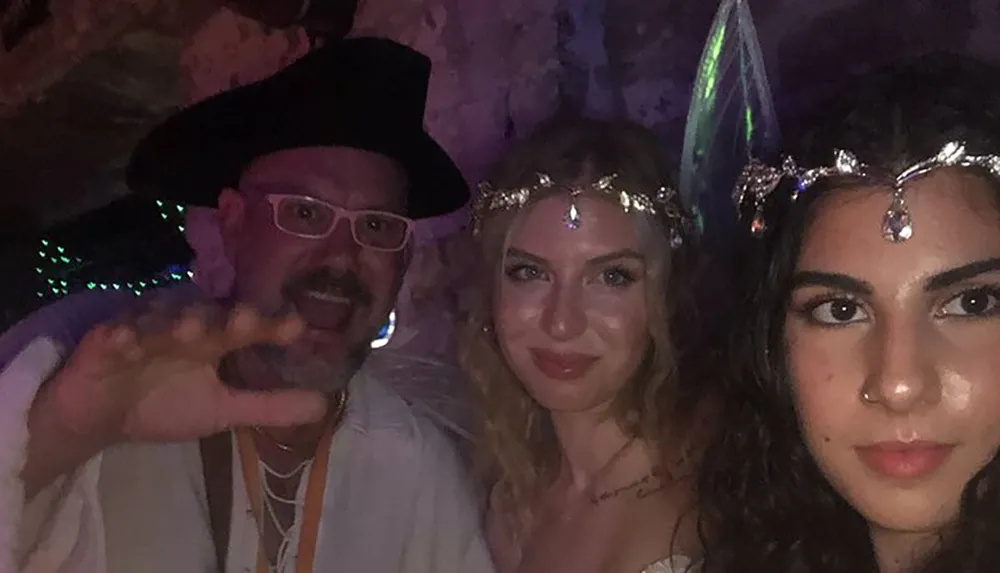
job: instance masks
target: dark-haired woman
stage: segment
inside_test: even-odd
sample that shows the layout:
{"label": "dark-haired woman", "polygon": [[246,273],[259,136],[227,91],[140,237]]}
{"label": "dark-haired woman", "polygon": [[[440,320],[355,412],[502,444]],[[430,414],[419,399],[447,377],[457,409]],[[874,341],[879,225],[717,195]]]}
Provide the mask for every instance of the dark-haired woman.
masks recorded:
{"label": "dark-haired woman", "polygon": [[1000,249],[1000,91],[994,84],[997,70],[958,58],[935,57],[871,74],[800,137],[795,158],[773,167],[752,162],[738,183],[736,196],[752,237],[745,327],[733,358],[741,367],[728,392],[727,427],[702,467],[703,529],[714,536],[706,562],[707,573],[879,573],[983,572],[1000,570]]}

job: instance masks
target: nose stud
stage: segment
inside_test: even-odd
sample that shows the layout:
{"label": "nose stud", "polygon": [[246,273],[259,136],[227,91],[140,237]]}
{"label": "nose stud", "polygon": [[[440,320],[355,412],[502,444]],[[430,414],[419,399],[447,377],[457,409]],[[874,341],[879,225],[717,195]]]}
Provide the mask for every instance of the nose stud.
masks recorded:
{"label": "nose stud", "polygon": [[874,404],[878,402],[877,396],[876,398],[869,389],[864,389],[861,394],[862,401],[869,404]]}

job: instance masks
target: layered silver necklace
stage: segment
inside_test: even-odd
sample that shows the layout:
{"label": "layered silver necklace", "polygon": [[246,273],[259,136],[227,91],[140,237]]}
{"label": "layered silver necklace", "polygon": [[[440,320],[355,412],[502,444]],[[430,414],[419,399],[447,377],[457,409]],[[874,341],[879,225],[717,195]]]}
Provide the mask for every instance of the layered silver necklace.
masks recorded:
{"label": "layered silver necklace", "polygon": [[[298,538],[301,531],[304,502],[299,494],[308,484],[304,477],[309,475],[314,466],[317,451],[287,472],[281,472],[271,467],[257,454],[257,463],[261,480],[261,502],[264,515],[257,518],[258,538],[264,543],[267,520],[271,523],[280,540],[273,564],[268,558],[268,565],[270,573],[279,573],[285,570],[290,561],[298,556],[292,553],[293,541]],[[285,497],[274,490],[270,483],[270,478],[285,482],[298,478],[295,498]],[[347,400],[347,392],[345,390],[338,393],[331,424],[338,424],[343,416]],[[291,524],[285,528],[279,517],[278,504],[293,509],[293,518]],[[268,437],[260,427],[254,426],[255,432],[266,437],[277,447],[284,452],[291,453],[295,448]]]}

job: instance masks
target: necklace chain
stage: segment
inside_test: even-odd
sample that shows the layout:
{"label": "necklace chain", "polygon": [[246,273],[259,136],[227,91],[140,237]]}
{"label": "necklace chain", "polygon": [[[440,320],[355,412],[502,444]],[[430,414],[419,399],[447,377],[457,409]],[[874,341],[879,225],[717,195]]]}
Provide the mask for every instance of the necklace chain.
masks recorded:
{"label": "necklace chain", "polygon": [[[592,491],[589,496],[591,503],[596,505],[615,497],[627,491],[644,486],[651,486],[650,490],[656,490],[656,482],[662,476],[659,467],[654,467],[639,478],[625,485],[616,487],[606,488],[600,491]],[[594,485],[602,477],[611,471],[621,460],[636,442],[634,437],[627,442],[616,452],[609,459],[594,476],[593,481]]]}
{"label": "necklace chain", "polygon": [[[275,492],[268,481],[270,474],[280,479],[288,479],[299,474],[307,474],[315,459],[310,457],[289,473],[282,474],[269,467],[266,463],[258,459],[258,464],[261,470],[262,504],[268,519],[279,536],[280,540],[274,564],[268,563],[270,571],[282,571],[291,557],[290,552],[293,546],[292,541],[296,532],[301,529],[301,521],[299,517],[299,508],[304,504],[298,500],[298,494],[292,499],[282,496]],[[283,527],[274,504],[277,503],[294,507],[295,512],[292,522],[287,529]],[[258,521],[258,534],[261,540],[264,540],[265,523]]]}
{"label": "necklace chain", "polygon": [[[338,392],[336,396],[336,404],[334,408],[334,414],[330,422],[335,425],[339,423],[344,413],[346,407],[348,391],[345,389]],[[254,432],[261,436],[266,438],[283,452],[290,453],[295,452],[297,448],[281,442],[275,439],[266,433],[264,429],[257,425],[253,425]]]}
{"label": "necklace chain", "polygon": [[[292,499],[283,496],[274,491],[268,479],[272,477],[281,480],[288,480],[298,475],[307,476],[315,461],[316,452],[288,472],[280,472],[271,467],[258,456],[257,460],[261,476],[262,503],[267,518],[271,523],[280,538],[275,563],[268,562],[269,570],[273,573],[283,571],[290,559],[297,558],[292,553],[292,540],[301,527],[301,518],[299,510],[303,503],[298,500],[298,494]],[[345,389],[337,393],[333,416],[329,424],[335,425],[339,424],[345,412],[348,393]],[[296,508],[292,522],[287,529],[282,526],[274,506],[277,503]],[[294,452],[296,448],[280,442],[265,433],[261,427],[253,425],[253,430],[273,443],[281,450],[288,453]],[[258,534],[263,543],[265,528],[265,521],[257,520]]]}

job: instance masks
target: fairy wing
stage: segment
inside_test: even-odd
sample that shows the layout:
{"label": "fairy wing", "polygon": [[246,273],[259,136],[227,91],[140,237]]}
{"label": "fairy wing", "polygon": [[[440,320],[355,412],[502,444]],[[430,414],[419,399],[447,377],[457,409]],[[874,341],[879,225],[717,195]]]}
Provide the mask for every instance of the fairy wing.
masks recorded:
{"label": "fairy wing", "polygon": [[700,62],[686,124],[680,171],[680,194],[686,204],[699,210],[709,231],[724,230],[736,217],[729,198],[736,176],[750,156],[769,160],[777,151],[779,143],[779,126],[755,28],[747,0],[723,0],[714,19]]}
{"label": "fairy wing", "polygon": [[366,371],[388,384],[416,411],[433,421],[441,428],[462,441],[472,441],[476,435],[475,418],[470,389],[467,380],[457,365],[440,358],[417,355],[392,349],[384,349],[372,353],[365,365]]}

